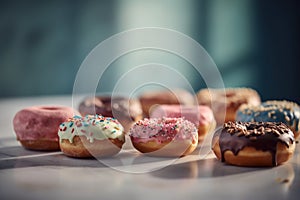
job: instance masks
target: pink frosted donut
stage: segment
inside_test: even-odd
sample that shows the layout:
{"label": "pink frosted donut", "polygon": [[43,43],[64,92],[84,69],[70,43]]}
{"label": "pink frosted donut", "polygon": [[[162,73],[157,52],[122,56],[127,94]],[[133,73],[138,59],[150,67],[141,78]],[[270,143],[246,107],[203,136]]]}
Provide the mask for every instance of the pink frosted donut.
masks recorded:
{"label": "pink frosted donut", "polygon": [[153,118],[169,117],[173,118],[177,118],[182,117],[190,121],[195,124],[198,129],[198,138],[199,142],[203,141],[205,136],[209,131],[214,129],[216,125],[216,124],[212,110],[207,106],[203,106],[201,105],[197,106],[179,105],[156,105],[150,112],[150,117]]}
{"label": "pink frosted donut", "polygon": [[198,132],[196,126],[191,122],[182,118],[152,118],[150,119],[146,118],[143,120],[141,120],[135,123],[130,130],[130,136],[133,146],[139,151],[143,153],[147,153],[148,155],[172,157],[177,156],[182,156],[187,155],[193,152],[197,146],[198,142]]}
{"label": "pink frosted donut", "polygon": [[69,118],[74,116],[74,114],[79,114],[71,108],[63,106],[34,106],[32,107],[28,107],[17,112],[13,120],[13,125],[17,138],[20,142],[24,148],[35,150],[60,150],[59,145],[58,128],[61,123],[65,121]]}

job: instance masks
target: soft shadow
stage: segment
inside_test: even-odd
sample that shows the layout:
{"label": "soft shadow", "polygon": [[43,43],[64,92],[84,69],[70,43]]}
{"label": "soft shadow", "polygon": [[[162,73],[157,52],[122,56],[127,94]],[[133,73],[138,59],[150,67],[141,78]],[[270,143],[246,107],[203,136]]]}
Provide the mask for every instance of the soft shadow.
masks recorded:
{"label": "soft shadow", "polygon": [[[85,159],[74,158],[66,156],[58,151],[57,152],[53,151],[33,151],[25,149],[19,146],[15,146],[9,147],[0,148],[0,170],[6,169],[17,168],[31,167],[42,166],[57,166],[80,167],[91,167],[95,168],[102,167],[108,167],[102,163],[98,160],[94,158],[83,158]],[[116,166],[122,165],[121,161],[117,158],[112,157],[108,159],[114,160],[110,163]],[[102,158],[103,162],[106,158]]]}
{"label": "soft shadow", "polygon": [[206,159],[194,161],[178,164],[171,165],[159,170],[149,173],[153,176],[164,179],[176,179],[199,178],[210,178],[227,176],[239,174],[246,173],[254,171],[266,170],[270,168],[264,168],[244,167],[240,167],[227,165],[221,162],[216,159],[212,158],[213,159]]}

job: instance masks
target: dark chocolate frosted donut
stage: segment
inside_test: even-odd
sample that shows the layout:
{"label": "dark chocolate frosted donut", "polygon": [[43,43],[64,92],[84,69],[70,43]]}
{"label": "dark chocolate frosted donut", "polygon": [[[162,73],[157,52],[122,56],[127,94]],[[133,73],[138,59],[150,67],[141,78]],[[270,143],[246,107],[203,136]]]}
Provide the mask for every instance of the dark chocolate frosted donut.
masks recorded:
{"label": "dark chocolate frosted donut", "polygon": [[300,134],[300,124],[299,120],[300,116],[300,109],[299,105],[293,102],[282,100],[284,101],[277,101],[273,100],[275,101],[268,101],[264,102],[260,105],[256,106],[246,105],[242,106],[238,111],[236,117],[236,121],[250,122],[251,121],[274,122],[282,122],[285,124],[293,131],[295,138],[298,138]]}
{"label": "dark chocolate frosted donut", "polygon": [[276,166],[285,162],[291,157],[295,148],[294,134],[284,123],[268,122],[228,122],[224,124],[223,128],[216,131],[214,137],[212,147],[213,145],[213,150],[218,159],[229,164],[243,166]]}
{"label": "dark chocolate frosted donut", "polygon": [[113,117],[115,118],[121,123],[125,130],[125,132],[127,132],[133,123],[141,119],[142,115],[142,112],[140,104],[138,100],[125,98],[126,97],[120,97],[100,96],[97,96],[93,97],[89,97],[85,99],[80,103],[79,108],[79,112],[83,115],[81,116],[98,114],[107,117]]}

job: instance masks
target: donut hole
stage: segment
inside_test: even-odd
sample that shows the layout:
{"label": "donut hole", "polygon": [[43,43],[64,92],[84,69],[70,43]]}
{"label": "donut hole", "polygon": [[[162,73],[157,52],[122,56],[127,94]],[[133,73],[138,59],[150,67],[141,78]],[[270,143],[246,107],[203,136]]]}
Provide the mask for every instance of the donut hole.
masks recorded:
{"label": "donut hole", "polygon": [[225,95],[225,97],[229,98],[235,96],[235,93],[233,92],[226,92]]}
{"label": "donut hole", "polygon": [[58,110],[61,108],[48,106],[44,106],[40,108],[44,110],[54,111]]}

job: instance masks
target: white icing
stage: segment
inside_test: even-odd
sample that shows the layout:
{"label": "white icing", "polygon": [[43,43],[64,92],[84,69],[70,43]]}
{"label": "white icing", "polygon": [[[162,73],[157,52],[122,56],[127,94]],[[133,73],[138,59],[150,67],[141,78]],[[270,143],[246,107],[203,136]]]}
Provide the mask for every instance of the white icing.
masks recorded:
{"label": "white icing", "polygon": [[108,117],[104,117],[99,115],[88,115],[84,117],[76,116],[63,123],[59,126],[58,135],[61,141],[64,139],[68,139],[72,144],[74,136],[84,136],[92,143],[94,139],[99,140],[104,140],[109,138],[112,139],[117,139],[125,141],[124,130],[122,126],[116,119]]}

